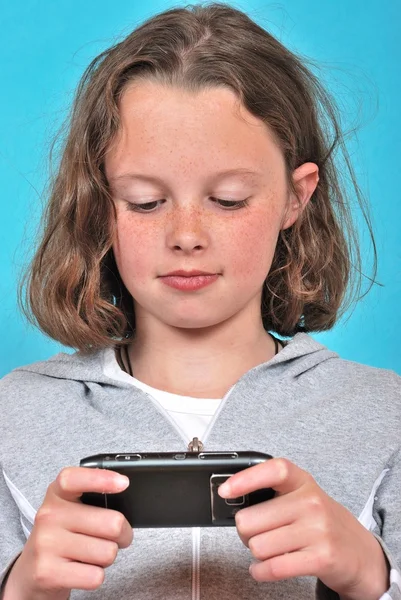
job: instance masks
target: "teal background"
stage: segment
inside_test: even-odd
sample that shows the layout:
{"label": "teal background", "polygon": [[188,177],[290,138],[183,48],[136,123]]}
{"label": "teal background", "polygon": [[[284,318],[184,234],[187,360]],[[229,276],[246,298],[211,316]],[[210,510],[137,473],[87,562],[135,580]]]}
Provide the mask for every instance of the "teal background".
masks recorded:
{"label": "teal background", "polygon": [[[377,0],[285,0],[279,3],[253,1],[232,3],[276,36],[290,49],[318,61],[322,79],[336,96],[342,111],[343,125],[347,131],[358,125],[357,137],[349,137],[348,146],[362,191],[370,199],[379,259],[377,280],[383,287],[375,285],[369,293],[356,307],[347,321],[343,320],[329,332],[312,335],[348,359],[401,372],[400,331],[401,254],[400,243],[401,206],[398,178],[401,171],[400,95],[401,46],[398,42],[401,5],[397,0],[385,3]],[[50,1],[16,0],[12,3],[3,3],[0,18],[1,31],[0,44],[1,83],[0,108],[1,243],[0,316],[0,376],[20,365],[44,359],[61,350],[71,352],[26,323],[17,308],[16,287],[20,269],[32,253],[33,238],[41,211],[43,190],[48,173],[48,151],[53,137],[66,115],[76,86],[90,60],[153,14],[186,3],[147,0],[146,4],[122,0],[118,4],[99,0],[66,0]],[[369,274],[372,255],[366,228],[360,218],[363,256],[367,259],[364,272]]]}

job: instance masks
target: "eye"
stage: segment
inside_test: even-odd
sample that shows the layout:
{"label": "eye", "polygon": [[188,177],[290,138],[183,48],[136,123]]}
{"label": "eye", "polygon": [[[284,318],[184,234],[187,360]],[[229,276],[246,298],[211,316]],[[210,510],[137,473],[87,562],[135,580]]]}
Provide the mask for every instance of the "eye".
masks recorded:
{"label": "eye", "polygon": [[[225,200],[223,199],[215,198],[211,197],[212,201],[216,201],[218,203],[223,207],[227,209],[235,210],[243,207],[247,205],[248,204],[248,200],[247,199],[240,201]],[[232,206],[227,206],[230,205]]]}
{"label": "eye", "polygon": [[146,203],[140,204],[136,204],[131,202],[127,202],[127,208],[130,210],[138,212],[152,212],[152,208],[156,208],[152,205],[157,205],[158,202],[164,202],[161,200],[157,200],[159,201],[154,201]]}
{"label": "eye", "polygon": [[[127,202],[127,209],[137,212],[154,212],[153,210],[159,202],[165,202],[165,199],[146,203],[138,204],[131,202]],[[248,199],[243,200],[239,201],[227,200],[211,197],[211,200],[216,203],[219,203],[221,207],[230,210],[235,210],[243,207],[248,205]]]}

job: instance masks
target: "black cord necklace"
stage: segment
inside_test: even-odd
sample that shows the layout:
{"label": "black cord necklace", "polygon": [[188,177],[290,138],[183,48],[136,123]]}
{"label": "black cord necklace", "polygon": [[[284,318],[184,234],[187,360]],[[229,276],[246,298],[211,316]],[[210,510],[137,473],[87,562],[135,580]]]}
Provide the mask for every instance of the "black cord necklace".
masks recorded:
{"label": "black cord necklace", "polygon": [[131,365],[129,357],[128,349],[128,345],[127,345],[123,348],[125,348],[125,355],[128,368],[128,371],[127,371],[132,378],[133,376],[133,374]]}

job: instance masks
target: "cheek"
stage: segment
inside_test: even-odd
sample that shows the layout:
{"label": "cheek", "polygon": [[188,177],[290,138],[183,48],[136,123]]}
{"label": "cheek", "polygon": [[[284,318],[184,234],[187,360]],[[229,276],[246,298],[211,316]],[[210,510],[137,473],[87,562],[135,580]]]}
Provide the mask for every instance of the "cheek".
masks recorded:
{"label": "cheek", "polygon": [[255,277],[255,274],[260,274],[263,280],[266,277],[272,263],[280,227],[278,219],[272,214],[266,214],[266,212],[259,211],[246,218],[237,229],[232,239],[230,255],[232,256],[231,265],[237,274],[245,278]]}
{"label": "cheek", "polygon": [[132,279],[132,274],[135,273],[135,278],[138,283],[145,282],[147,276],[149,276],[149,269],[152,264],[152,250],[155,250],[154,236],[153,243],[150,243],[151,232],[147,229],[134,227],[127,221],[117,222],[117,234],[113,247],[118,269],[123,280],[126,279]]}

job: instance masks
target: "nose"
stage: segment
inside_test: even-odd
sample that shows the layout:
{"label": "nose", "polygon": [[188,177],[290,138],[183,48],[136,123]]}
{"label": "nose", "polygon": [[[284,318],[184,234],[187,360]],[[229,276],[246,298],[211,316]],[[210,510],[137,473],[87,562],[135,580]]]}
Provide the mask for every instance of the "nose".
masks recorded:
{"label": "nose", "polygon": [[175,211],[171,218],[170,222],[166,226],[166,242],[169,248],[175,251],[180,251],[187,253],[204,250],[208,246],[209,240],[209,232],[206,226],[205,220],[202,216],[202,210],[196,207],[186,207]]}

